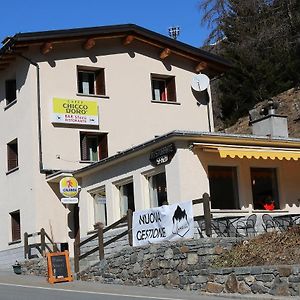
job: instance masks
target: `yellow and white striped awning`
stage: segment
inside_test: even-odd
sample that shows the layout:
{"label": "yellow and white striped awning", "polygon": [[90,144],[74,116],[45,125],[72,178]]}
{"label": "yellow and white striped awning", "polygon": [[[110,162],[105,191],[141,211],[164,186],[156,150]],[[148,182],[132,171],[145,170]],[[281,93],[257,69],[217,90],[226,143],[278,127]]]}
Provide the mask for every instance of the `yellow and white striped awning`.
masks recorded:
{"label": "yellow and white striped awning", "polygon": [[221,158],[244,158],[253,159],[251,158],[258,159],[269,159],[274,160],[276,159],[281,160],[285,159],[286,160],[298,160],[300,157],[300,151],[294,150],[269,149],[247,148],[237,147],[207,146],[203,146],[203,151],[212,152],[218,152]]}

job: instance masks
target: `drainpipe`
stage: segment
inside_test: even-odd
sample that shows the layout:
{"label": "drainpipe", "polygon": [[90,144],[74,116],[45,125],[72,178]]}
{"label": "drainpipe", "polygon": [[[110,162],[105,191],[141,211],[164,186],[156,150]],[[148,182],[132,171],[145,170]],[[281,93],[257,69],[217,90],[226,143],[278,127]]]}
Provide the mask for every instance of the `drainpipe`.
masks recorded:
{"label": "drainpipe", "polygon": [[16,54],[20,57],[27,61],[36,68],[37,91],[37,96],[38,116],[38,137],[39,157],[39,165],[40,173],[45,174],[46,174],[52,171],[53,170],[46,170],[43,168],[42,149],[42,145],[41,126],[41,102],[40,83],[40,68],[37,62],[32,61],[31,59],[21,54]]}

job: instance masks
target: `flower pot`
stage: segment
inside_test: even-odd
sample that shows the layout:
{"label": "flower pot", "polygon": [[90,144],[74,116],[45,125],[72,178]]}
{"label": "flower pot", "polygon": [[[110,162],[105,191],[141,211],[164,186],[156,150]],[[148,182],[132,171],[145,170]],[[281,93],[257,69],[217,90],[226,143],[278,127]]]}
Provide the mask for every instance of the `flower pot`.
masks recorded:
{"label": "flower pot", "polygon": [[14,273],[20,275],[22,273],[21,266],[20,264],[16,264],[12,266],[13,268]]}

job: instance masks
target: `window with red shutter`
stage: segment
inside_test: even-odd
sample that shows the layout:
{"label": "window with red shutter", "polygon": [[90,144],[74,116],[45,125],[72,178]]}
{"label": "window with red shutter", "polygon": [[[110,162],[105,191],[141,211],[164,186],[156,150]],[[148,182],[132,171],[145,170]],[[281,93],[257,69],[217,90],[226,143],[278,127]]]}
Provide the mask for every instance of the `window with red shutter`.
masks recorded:
{"label": "window with red shutter", "polygon": [[18,146],[17,139],[14,140],[7,144],[7,170],[9,171],[14,169],[18,167]]}
{"label": "window with red shutter", "polygon": [[81,160],[86,161],[98,161],[107,157],[108,156],[107,141],[107,134],[105,133],[82,132],[81,132],[80,134],[81,148]]}
{"label": "window with red shutter", "polygon": [[20,217],[20,211],[18,210],[10,213],[11,219],[11,227],[12,237],[12,241],[20,240],[21,238],[21,234]]}
{"label": "window with red shutter", "polygon": [[175,78],[174,76],[170,76],[158,75],[152,74],[151,77],[152,98],[153,101],[172,102],[176,102],[176,93]]}
{"label": "window with red shutter", "polygon": [[78,67],[77,72],[77,77],[78,93],[86,95],[105,95],[105,82],[104,69],[83,67]]}

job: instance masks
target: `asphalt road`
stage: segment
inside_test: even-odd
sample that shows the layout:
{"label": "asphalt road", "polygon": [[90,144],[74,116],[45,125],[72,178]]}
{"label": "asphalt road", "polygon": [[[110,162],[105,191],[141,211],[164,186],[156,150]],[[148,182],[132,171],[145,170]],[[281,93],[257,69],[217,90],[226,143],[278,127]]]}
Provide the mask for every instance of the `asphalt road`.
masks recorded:
{"label": "asphalt road", "polygon": [[187,292],[173,289],[171,290],[160,288],[137,287],[105,284],[77,281],[63,283],[51,284],[47,283],[46,279],[42,277],[16,275],[11,272],[0,272],[0,300],[96,300],[126,300],[130,299],[137,300],[213,300],[229,299],[227,298],[219,297],[203,296],[196,293]]}

